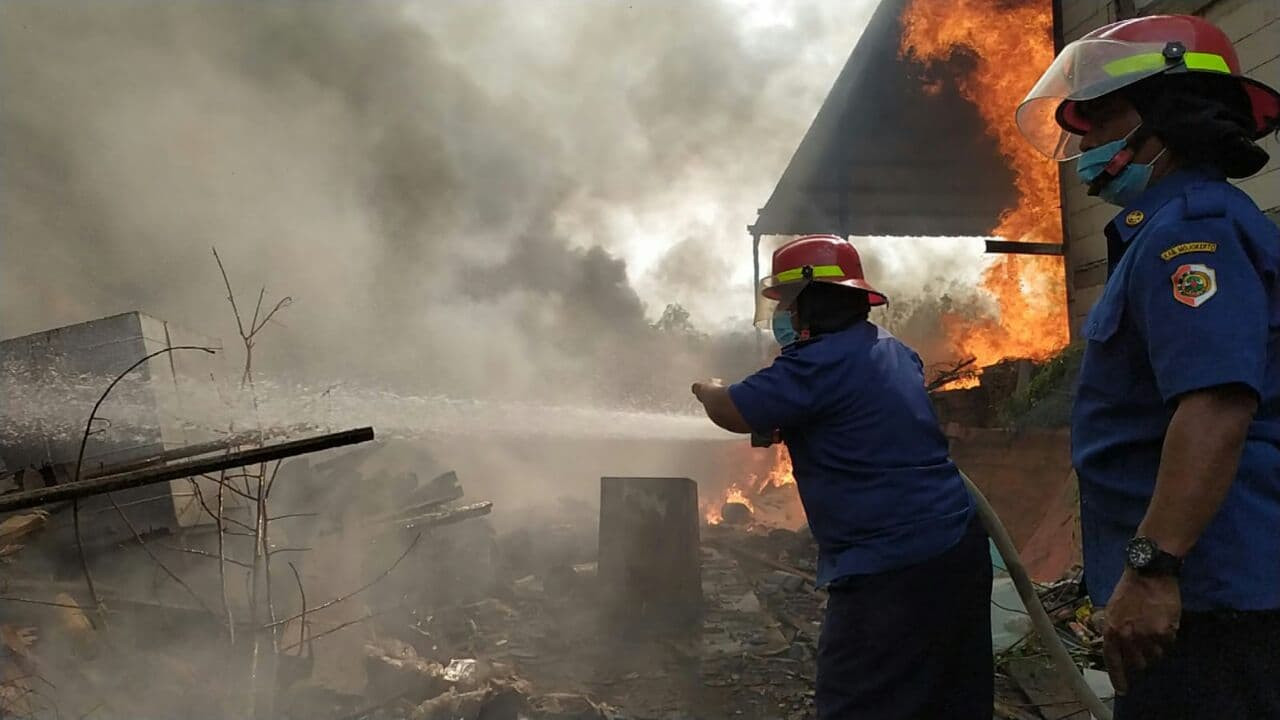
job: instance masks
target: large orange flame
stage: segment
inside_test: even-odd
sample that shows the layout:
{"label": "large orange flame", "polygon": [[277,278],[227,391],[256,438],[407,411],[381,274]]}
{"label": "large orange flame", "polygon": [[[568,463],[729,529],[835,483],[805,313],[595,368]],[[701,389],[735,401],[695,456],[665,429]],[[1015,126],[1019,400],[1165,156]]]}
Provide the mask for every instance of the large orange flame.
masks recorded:
{"label": "large orange flame", "polygon": [[[1045,0],[911,0],[903,16],[904,33],[901,46],[904,54],[928,65],[948,62],[956,53],[972,56],[973,70],[956,80],[960,95],[975,105],[1013,173],[1019,198],[1016,206],[1004,212],[992,235],[1024,242],[1061,242],[1059,182],[1056,166],[1036,153],[1018,132],[1013,118],[1017,105],[1054,57],[1051,3]],[[1013,357],[1044,359],[1068,343],[1063,259],[1059,256],[1001,255],[983,274],[982,287],[993,295],[999,311],[999,318],[976,318],[954,314],[944,319],[944,329],[953,345],[964,355],[976,357],[979,368]]]}

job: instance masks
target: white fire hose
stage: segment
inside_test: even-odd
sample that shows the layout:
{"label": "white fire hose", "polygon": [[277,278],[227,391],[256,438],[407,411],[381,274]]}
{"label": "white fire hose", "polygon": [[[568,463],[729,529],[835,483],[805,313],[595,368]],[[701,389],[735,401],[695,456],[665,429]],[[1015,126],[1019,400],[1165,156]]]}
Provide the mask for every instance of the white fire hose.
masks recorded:
{"label": "white fire hose", "polygon": [[983,494],[965,474],[960,473],[977,506],[978,515],[1004,561],[1010,576],[1031,620],[1033,627],[1050,657],[1059,675],[1067,682],[1078,701],[1098,720],[1112,720],[1112,713],[1087,684],[1068,652],[1046,612],[1006,529]]}

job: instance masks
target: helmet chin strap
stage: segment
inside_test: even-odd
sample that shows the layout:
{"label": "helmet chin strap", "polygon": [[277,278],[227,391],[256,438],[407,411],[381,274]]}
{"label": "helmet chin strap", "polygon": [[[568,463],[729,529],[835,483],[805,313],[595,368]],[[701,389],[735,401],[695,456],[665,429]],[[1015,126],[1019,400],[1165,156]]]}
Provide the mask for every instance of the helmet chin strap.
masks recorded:
{"label": "helmet chin strap", "polygon": [[1149,138],[1153,137],[1153,133],[1146,129],[1146,125],[1141,123],[1126,136],[1125,145],[1112,157],[1103,170],[1090,184],[1088,190],[1088,196],[1098,196],[1105,187],[1123,172],[1126,167],[1130,165],[1139,149]]}
{"label": "helmet chin strap", "polygon": [[[800,301],[800,295],[796,295],[795,308],[796,329],[798,333],[798,339],[802,341],[809,340],[811,335],[809,319],[807,309],[807,304],[802,305]],[[812,284],[814,275],[813,267],[809,265],[805,265],[802,270],[802,276],[805,281],[805,288]],[[804,294],[802,289],[800,294]]]}

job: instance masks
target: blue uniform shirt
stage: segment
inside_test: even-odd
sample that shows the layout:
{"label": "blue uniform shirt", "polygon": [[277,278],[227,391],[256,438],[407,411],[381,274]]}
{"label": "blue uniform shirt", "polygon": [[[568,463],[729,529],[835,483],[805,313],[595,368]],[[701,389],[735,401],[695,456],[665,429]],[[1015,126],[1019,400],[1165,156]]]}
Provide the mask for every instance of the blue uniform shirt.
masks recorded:
{"label": "blue uniform shirt", "polygon": [[871,322],[861,322],[847,329],[788,346],[773,364],[729,388],[731,398],[745,420],[756,432],[769,433],[780,428],[792,460],[799,494],[819,549],[818,580],[822,585],[844,576],[883,572],[924,561],[954,546],[963,535],[974,508],[953,461],[924,386],[922,363],[914,351]]}
{"label": "blue uniform shirt", "polygon": [[1219,176],[1183,169],[1157,182],[1107,226],[1110,276],[1083,329],[1087,340],[1072,423],[1072,456],[1079,475],[1086,583],[1095,604],[1107,603],[1124,569],[1124,548],[1145,515],[1154,490],[1165,434],[1178,398],[1187,392],[1230,384],[1245,385],[1259,395],[1259,408],[1249,431],[1236,477],[1219,512],[1184,561],[1181,584],[1184,608],[1195,611],[1218,609],[1253,610],[1280,608],[1280,368],[1277,341],[1280,336],[1280,232],[1246,195]]}

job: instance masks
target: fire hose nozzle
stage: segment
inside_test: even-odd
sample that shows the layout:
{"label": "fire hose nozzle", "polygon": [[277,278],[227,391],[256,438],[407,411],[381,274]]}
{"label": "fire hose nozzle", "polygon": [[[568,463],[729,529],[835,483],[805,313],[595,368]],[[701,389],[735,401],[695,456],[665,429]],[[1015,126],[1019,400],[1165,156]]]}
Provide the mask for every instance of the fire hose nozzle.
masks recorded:
{"label": "fire hose nozzle", "polygon": [[781,441],[780,431],[776,429],[768,433],[751,432],[751,447],[766,448]]}

